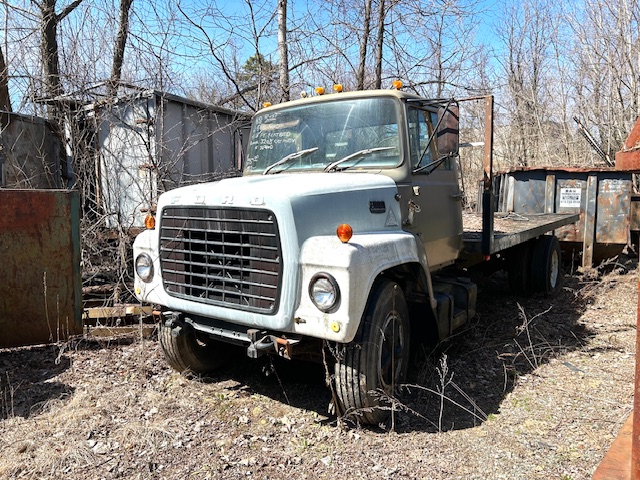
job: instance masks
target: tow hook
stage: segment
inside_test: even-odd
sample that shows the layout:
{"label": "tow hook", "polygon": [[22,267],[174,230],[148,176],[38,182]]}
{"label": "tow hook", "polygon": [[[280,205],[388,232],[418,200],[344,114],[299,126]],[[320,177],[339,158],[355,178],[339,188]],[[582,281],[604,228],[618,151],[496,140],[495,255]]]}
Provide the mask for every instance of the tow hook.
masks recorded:
{"label": "tow hook", "polygon": [[274,348],[274,343],[272,337],[265,332],[255,329],[249,329],[247,333],[250,343],[247,349],[247,355],[251,358],[257,359],[267,353],[267,351]]}
{"label": "tow hook", "polygon": [[247,355],[251,358],[258,358],[268,353],[271,351],[287,359],[291,359],[292,342],[287,339],[268,334],[264,331],[261,331],[257,329],[249,329],[247,333],[250,343],[247,349]]}
{"label": "tow hook", "polygon": [[171,334],[175,339],[184,333],[184,323],[181,319],[179,314],[174,312],[165,312],[163,316],[164,316],[164,324],[171,329]]}

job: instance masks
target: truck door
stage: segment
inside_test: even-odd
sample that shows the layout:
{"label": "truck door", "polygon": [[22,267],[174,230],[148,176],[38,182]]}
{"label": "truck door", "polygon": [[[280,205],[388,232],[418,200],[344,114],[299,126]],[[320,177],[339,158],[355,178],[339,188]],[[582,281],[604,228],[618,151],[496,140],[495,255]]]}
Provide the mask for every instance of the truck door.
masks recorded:
{"label": "truck door", "polygon": [[[408,106],[409,152],[411,163],[411,187],[407,201],[407,229],[420,237],[425,248],[431,269],[436,270],[454,262],[457,258],[462,246],[462,207],[456,160],[457,152],[438,152],[437,136],[444,130],[442,121],[437,135],[433,134],[438,121],[438,110],[434,108],[421,108],[417,106]],[[458,134],[456,124],[455,135]]]}

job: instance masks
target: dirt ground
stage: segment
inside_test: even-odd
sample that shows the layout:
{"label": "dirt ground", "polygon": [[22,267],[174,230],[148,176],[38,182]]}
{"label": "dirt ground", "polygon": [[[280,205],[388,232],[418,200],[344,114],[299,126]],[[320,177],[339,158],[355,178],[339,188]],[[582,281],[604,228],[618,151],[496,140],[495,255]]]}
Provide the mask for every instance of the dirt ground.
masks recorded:
{"label": "dirt ground", "polygon": [[383,427],[361,428],[342,424],[327,412],[331,394],[325,386],[323,367],[282,361],[253,361],[239,354],[216,376],[191,380],[168,369],[156,340],[135,338],[81,339],[59,345],[0,350],[0,478],[159,479],[187,478],[210,479],[258,478],[263,479],[349,478],[386,479],[589,479],[632,409],[638,271],[635,263],[619,266],[600,276],[578,275],[566,278],[563,290],[552,297],[512,297],[504,289],[504,279],[497,275],[480,285],[478,314],[465,330],[433,352],[418,352],[406,387],[394,406],[393,421]]}

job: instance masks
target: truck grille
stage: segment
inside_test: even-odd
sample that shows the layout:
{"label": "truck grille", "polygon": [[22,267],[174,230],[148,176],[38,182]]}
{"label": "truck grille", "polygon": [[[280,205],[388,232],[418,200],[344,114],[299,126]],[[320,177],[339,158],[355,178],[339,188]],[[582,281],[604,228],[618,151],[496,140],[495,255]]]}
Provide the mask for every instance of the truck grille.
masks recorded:
{"label": "truck grille", "polygon": [[273,313],[277,312],[282,267],[280,242],[275,214],[267,210],[200,207],[167,207],[162,212],[160,231],[160,260],[164,287],[169,295],[204,303],[263,313]]}

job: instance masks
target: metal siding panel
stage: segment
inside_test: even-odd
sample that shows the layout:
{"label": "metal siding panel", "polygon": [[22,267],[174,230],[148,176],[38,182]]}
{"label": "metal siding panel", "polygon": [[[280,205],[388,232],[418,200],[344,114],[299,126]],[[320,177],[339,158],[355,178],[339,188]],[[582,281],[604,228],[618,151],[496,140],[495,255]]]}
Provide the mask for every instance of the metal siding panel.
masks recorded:
{"label": "metal siding panel", "polygon": [[598,187],[596,225],[596,243],[607,244],[627,244],[629,237],[629,229],[630,225],[629,218],[631,186],[631,182],[623,179],[614,179],[606,178],[600,180]]}
{"label": "metal siding panel", "polygon": [[555,213],[555,175],[549,173],[546,178],[545,189],[545,213]]}
{"label": "metal siding panel", "polygon": [[144,215],[140,209],[148,208],[152,200],[153,175],[147,167],[150,163],[150,143],[153,133],[146,98],[141,98],[130,104],[114,106],[111,111],[105,111],[99,122],[98,133],[100,168],[101,205],[106,215],[107,226],[112,228],[121,225],[127,227],[144,225]]}
{"label": "metal siding panel", "polygon": [[[586,202],[587,178],[587,173],[577,174],[573,174],[570,179],[562,172],[558,172],[556,178],[556,197],[555,208],[557,213],[580,213],[580,219],[577,223],[566,226],[556,231],[556,235],[560,241],[575,242],[584,242],[584,214]],[[567,206],[562,204],[563,196],[562,192],[568,189],[578,189],[580,192],[580,206],[576,207]]]}
{"label": "metal siding panel", "polygon": [[545,194],[546,178],[536,179],[522,179],[519,175],[516,179],[513,210],[517,213],[544,213],[545,209]]}
{"label": "metal siding panel", "polygon": [[630,222],[630,231],[640,231],[640,195],[631,195]]}
{"label": "metal siding panel", "polygon": [[584,213],[584,227],[583,250],[583,258],[582,267],[591,267],[593,262],[595,229],[596,203],[598,179],[596,175],[590,175],[587,181],[587,186]]}

